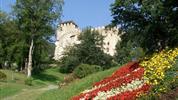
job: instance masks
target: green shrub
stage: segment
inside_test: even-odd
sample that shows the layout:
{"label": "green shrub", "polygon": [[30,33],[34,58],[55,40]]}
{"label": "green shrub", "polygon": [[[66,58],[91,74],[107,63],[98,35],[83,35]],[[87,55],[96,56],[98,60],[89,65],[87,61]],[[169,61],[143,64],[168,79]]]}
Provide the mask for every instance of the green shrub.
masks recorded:
{"label": "green shrub", "polygon": [[0,71],[0,80],[5,80],[7,78],[6,74]]}
{"label": "green shrub", "polygon": [[27,78],[25,81],[25,84],[31,86],[32,86],[33,78],[29,77],[31,78]]}
{"label": "green shrub", "polygon": [[60,72],[65,73],[70,73],[74,70],[77,65],[78,67],[79,62],[78,58],[74,56],[68,56],[62,59],[63,60],[60,68]]}
{"label": "green shrub", "polygon": [[75,73],[73,74],[79,78],[82,78],[88,75],[102,70],[103,69],[99,66],[97,65],[95,65],[81,64],[75,68],[73,73]]}
{"label": "green shrub", "polygon": [[145,55],[145,51],[136,43],[132,41],[129,41],[125,43],[123,44],[122,44],[119,42],[117,43],[116,48],[116,53],[114,57],[116,62],[117,61],[119,64],[124,64],[130,61],[141,60]]}

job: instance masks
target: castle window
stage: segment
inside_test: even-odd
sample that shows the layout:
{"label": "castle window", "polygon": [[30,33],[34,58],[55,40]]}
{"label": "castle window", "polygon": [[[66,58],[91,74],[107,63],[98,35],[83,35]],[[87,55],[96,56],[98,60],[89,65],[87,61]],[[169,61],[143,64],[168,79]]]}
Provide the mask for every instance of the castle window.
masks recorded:
{"label": "castle window", "polygon": [[109,52],[109,48],[107,48],[107,52]]}
{"label": "castle window", "polygon": [[69,37],[71,38],[76,37],[74,36],[76,35],[72,35],[72,36]]}
{"label": "castle window", "polygon": [[109,45],[111,43],[108,42],[107,44]]}

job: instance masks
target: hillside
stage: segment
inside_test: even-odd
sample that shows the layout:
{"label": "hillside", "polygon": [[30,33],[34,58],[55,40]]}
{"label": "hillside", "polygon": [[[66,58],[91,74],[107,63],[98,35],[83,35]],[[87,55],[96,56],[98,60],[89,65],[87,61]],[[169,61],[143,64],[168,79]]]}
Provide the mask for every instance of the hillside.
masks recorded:
{"label": "hillside", "polygon": [[94,82],[97,82],[108,76],[109,76],[115,71],[119,68],[117,67],[113,67],[115,68],[112,68],[108,70],[103,71],[90,75],[85,78],[78,80],[76,80],[68,85],[61,88],[60,89],[50,90],[41,95],[37,100],[68,100],[73,96],[78,94],[82,91],[88,88],[91,88]]}

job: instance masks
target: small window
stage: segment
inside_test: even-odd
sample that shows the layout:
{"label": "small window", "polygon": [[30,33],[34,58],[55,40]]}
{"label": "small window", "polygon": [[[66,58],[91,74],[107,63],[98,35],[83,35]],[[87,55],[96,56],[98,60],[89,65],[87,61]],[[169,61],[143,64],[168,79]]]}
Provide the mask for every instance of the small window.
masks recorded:
{"label": "small window", "polygon": [[111,43],[108,42],[107,44],[109,45]]}
{"label": "small window", "polygon": [[107,48],[107,52],[109,52],[109,48]]}
{"label": "small window", "polygon": [[69,37],[71,38],[76,37],[74,36],[76,35],[72,35],[72,36]]}

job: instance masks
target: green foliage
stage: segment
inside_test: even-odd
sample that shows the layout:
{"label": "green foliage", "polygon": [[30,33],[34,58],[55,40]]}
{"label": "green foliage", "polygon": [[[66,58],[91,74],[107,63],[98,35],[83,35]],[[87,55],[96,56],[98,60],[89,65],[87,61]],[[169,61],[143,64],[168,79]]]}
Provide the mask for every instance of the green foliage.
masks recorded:
{"label": "green foliage", "polygon": [[78,67],[79,62],[80,63],[77,57],[73,56],[68,56],[64,58],[63,59],[63,63],[61,67],[60,68],[60,72],[65,73],[71,73],[74,69],[77,65]]}
{"label": "green foliage", "polygon": [[91,29],[86,29],[84,32],[83,31],[79,37],[79,40],[82,42],[78,45],[77,46],[78,50],[78,54],[77,52],[79,58],[79,62],[80,60],[82,64],[83,63],[93,65],[99,65],[103,67],[107,67],[110,66],[112,58],[107,54],[104,53],[101,49],[102,46],[103,48],[103,42],[104,36],[100,35],[97,31],[91,31]]}
{"label": "green foliage", "polygon": [[6,74],[0,71],[0,80],[5,80],[7,78]]}
{"label": "green foliage", "polygon": [[111,6],[111,10],[113,18],[112,24],[115,25],[120,25],[122,30],[125,32],[121,37],[122,39],[121,44],[125,47],[128,41],[133,41],[138,43],[142,47],[146,50],[149,50],[146,52],[152,52],[157,49],[160,50],[166,47],[167,46],[173,47],[178,45],[178,22],[177,18],[178,16],[177,11],[178,1],[174,0],[170,1],[171,0],[145,0],[147,1],[141,0],[115,0],[115,1]]}
{"label": "green foliage", "polygon": [[31,78],[27,78],[25,81],[25,84],[31,86],[32,86],[33,78],[29,77]]}
{"label": "green foliage", "polygon": [[[11,18],[5,13],[0,11],[0,32],[1,30],[0,37],[0,67],[2,68],[7,67],[5,68],[9,67],[7,68],[11,67],[10,65],[14,62],[20,62],[21,58],[21,56],[20,56],[22,51],[20,42],[21,40],[19,32],[20,34],[20,32],[17,27],[16,22],[16,20],[11,20]],[[6,66],[5,65],[6,62]]]}
{"label": "green foliage", "polygon": [[47,63],[51,61],[52,56],[51,53],[54,52],[50,50],[54,50],[54,44],[53,46],[50,42],[49,44],[50,38],[50,37],[54,35],[56,27],[56,21],[59,21],[60,19],[62,9],[63,1],[61,0],[24,0],[17,0],[16,3],[13,8],[17,26],[20,31],[19,33],[20,35],[19,40],[20,38],[19,43],[17,51],[11,54],[12,55],[16,55],[17,59],[16,59],[19,66],[24,66],[27,61],[30,61],[28,60],[29,55],[28,55],[30,48],[29,50],[32,41],[34,41],[34,46],[32,49],[32,59],[33,71],[37,72],[41,71],[44,63],[46,64]]}
{"label": "green foliage", "polygon": [[88,75],[102,70],[102,68],[100,66],[96,65],[95,65],[81,64],[75,68],[73,73],[75,73],[73,74],[79,78],[82,78],[87,76]]}
{"label": "green foliage", "polygon": [[[13,7],[13,12],[14,18],[10,18],[7,14],[1,11],[0,12],[0,32],[1,30],[0,37],[0,69],[5,67],[11,68],[12,63],[16,63],[18,66],[18,70],[23,70],[28,60],[28,56],[30,44],[32,40],[34,40],[33,57],[32,56],[33,64],[34,66],[33,71],[38,72],[42,70],[43,65],[51,61],[53,50],[54,52],[54,45],[51,43],[49,43],[51,37],[55,31],[56,25],[55,21],[59,21],[61,13],[63,2],[62,0],[53,0],[49,1],[45,0],[17,0],[14,6]],[[6,62],[6,66],[5,65]]]}
{"label": "green foliage", "polygon": [[125,46],[123,47],[121,47],[119,41],[116,46],[116,52],[115,59],[119,64],[123,64],[129,62],[127,61],[131,61],[131,55],[129,54],[131,50],[132,46],[131,47],[131,42],[127,42],[129,43]]}
{"label": "green foliage", "polygon": [[135,43],[130,41],[128,41],[126,45],[127,46],[122,46],[119,41],[116,46],[116,51],[115,60],[120,64],[124,64],[132,60],[139,60],[144,57],[145,53],[144,50]]}
{"label": "green foliage", "polygon": [[96,31],[91,31],[91,29],[87,29],[83,31],[79,37],[79,40],[82,42],[79,44],[77,44],[72,47],[70,47],[66,48],[66,53],[65,51],[64,56],[61,60],[62,68],[61,66],[61,71],[66,72],[72,72],[76,66],[77,68],[77,66],[82,63],[92,65],[98,65],[102,67],[103,69],[107,69],[107,68],[111,67],[112,61],[112,57],[109,55],[104,53],[102,49],[101,51],[101,47],[103,46],[103,38],[105,38]]}

